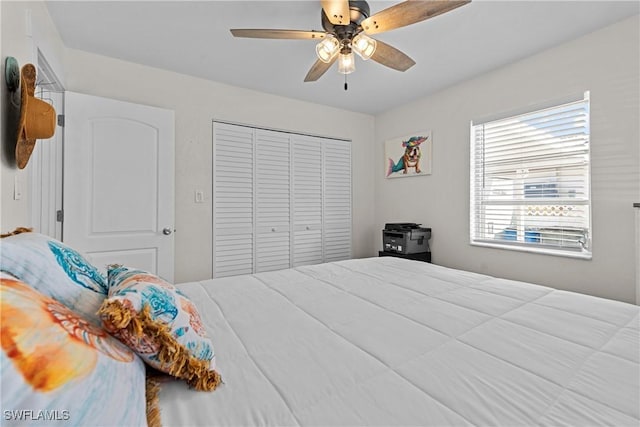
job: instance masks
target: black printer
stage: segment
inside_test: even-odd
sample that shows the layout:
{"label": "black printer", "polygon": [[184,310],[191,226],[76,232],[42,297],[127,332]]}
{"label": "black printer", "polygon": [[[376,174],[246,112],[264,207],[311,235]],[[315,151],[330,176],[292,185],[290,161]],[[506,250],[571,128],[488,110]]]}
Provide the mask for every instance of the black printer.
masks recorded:
{"label": "black printer", "polygon": [[424,228],[419,226],[422,224],[410,223],[386,223],[383,232],[383,251],[404,254],[410,254],[430,252],[428,241],[431,236],[431,228]]}

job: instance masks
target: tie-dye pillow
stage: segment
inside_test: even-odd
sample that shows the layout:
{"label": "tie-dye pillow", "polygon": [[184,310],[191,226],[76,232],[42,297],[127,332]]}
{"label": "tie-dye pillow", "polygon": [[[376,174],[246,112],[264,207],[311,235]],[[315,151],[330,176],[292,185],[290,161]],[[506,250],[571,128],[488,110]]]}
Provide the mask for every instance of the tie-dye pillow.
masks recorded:
{"label": "tie-dye pillow", "polygon": [[8,272],[45,295],[51,297],[77,312],[99,326],[100,320],[96,313],[106,296],[107,292],[106,278],[78,252],[50,237],[38,233],[24,232],[0,239],[0,270]]}
{"label": "tie-dye pillow", "polygon": [[109,295],[101,307],[100,312],[105,329],[135,351],[143,360],[156,369],[187,381],[188,384],[198,390],[214,390],[221,381],[220,375],[215,371],[215,356],[212,342],[207,336],[195,305],[173,285],[150,273],[121,266],[108,266],[108,274]]}
{"label": "tie-dye pillow", "polygon": [[3,425],[73,425],[146,426],[145,367],[142,361],[129,349],[102,329],[85,320],[82,316],[55,300],[43,295],[25,283],[2,275],[0,279],[0,325],[2,353],[0,361],[2,390]]}

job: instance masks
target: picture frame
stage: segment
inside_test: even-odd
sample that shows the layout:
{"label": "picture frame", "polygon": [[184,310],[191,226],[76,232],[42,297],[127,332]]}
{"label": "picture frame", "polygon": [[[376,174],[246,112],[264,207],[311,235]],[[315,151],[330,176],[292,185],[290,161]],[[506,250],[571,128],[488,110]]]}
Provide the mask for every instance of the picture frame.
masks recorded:
{"label": "picture frame", "polygon": [[432,172],[432,133],[429,129],[394,138],[385,141],[384,172],[386,178],[397,178],[430,175]]}

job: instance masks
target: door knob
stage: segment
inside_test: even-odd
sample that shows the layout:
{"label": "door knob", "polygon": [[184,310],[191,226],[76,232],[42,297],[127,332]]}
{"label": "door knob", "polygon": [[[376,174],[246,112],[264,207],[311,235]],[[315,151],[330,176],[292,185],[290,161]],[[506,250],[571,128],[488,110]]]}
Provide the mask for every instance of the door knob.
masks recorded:
{"label": "door knob", "polygon": [[168,227],[167,227],[162,230],[162,232],[163,234],[168,236],[169,235],[172,233],[172,229]]}

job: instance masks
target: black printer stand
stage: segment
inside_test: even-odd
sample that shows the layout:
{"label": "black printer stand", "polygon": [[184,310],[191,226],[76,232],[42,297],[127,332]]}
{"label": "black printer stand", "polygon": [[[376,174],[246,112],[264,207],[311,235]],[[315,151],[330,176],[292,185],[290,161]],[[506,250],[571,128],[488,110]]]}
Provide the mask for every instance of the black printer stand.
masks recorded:
{"label": "black printer stand", "polygon": [[421,261],[431,263],[431,252],[416,253],[410,254],[394,253],[396,252],[379,251],[379,257],[387,256],[403,258],[408,259]]}

